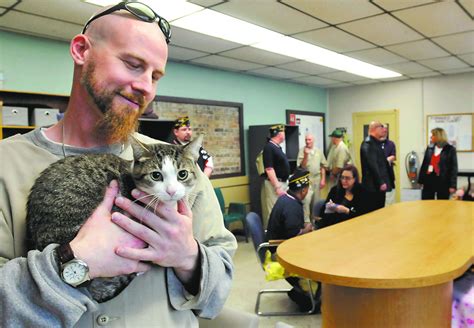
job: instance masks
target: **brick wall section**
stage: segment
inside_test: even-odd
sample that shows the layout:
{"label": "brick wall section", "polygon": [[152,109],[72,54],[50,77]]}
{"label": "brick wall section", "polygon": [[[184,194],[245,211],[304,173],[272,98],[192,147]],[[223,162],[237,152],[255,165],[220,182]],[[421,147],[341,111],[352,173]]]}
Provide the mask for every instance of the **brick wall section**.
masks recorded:
{"label": "brick wall section", "polygon": [[181,116],[189,116],[193,130],[193,138],[200,134],[204,134],[204,148],[213,156],[214,166],[213,175],[224,174],[238,173],[242,170],[240,159],[241,155],[239,130],[239,109],[235,107],[226,107],[210,105],[192,104],[186,104],[160,101],[152,103],[154,110],[160,119],[169,120],[174,120]]}

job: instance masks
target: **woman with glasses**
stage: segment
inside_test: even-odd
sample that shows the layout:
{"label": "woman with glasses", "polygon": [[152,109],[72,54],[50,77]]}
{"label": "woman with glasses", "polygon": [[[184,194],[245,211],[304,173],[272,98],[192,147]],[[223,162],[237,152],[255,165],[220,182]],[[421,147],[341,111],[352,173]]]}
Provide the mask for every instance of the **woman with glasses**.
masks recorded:
{"label": "woman with glasses", "polygon": [[363,189],[359,181],[359,174],[357,168],[351,164],[344,166],[341,172],[336,186],[331,189],[328,195],[325,203],[321,210],[320,215],[321,219],[315,222],[318,229],[342,222],[365,213],[366,211],[366,203]]}
{"label": "woman with glasses", "polygon": [[422,187],[422,199],[436,199],[449,199],[449,196],[456,191],[458,170],[457,161],[456,148],[451,145],[447,142],[447,136],[445,130],[441,128],[434,128],[431,132],[431,142],[426,149],[419,176],[419,182]]}

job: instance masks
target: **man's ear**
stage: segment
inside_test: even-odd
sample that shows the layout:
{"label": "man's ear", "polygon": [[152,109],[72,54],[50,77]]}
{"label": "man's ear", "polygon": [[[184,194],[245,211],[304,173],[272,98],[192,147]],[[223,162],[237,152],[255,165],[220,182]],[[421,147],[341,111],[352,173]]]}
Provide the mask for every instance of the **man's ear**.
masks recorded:
{"label": "man's ear", "polygon": [[70,53],[76,65],[83,65],[85,61],[85,57],[87,56],[88,49],[89,51],[91,46],[89,39],[86,36],[82,34],[78,34],[71,40],[70,47]]}

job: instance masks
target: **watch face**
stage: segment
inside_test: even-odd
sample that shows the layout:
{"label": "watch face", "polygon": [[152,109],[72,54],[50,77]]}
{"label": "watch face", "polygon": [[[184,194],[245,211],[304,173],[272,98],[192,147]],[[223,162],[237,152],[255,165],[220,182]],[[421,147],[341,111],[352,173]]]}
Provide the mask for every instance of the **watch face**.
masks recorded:
{"label": "watch face", "polygon": [[88,279],[88,271],[89,271],[87,266],[84,262],[76,260],[72,260],[63,266],[62,275],[63,280],[67,283],[73,286],[76,286],[82,283]]}

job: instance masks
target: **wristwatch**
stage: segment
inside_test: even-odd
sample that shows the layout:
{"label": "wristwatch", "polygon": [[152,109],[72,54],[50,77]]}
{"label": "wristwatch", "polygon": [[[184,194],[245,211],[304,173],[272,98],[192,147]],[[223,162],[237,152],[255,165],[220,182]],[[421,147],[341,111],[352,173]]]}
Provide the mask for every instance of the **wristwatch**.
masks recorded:
{"label": "wristwatch", "polygon": [[83,261],[76,258],[71,248],[69,242],[56,248],[56,253],[59,261],[60,269],[60,276],[63,281],[68,284],[74,287],[81,287],[90,281],[89,272],[89,268],[87,264]]}

